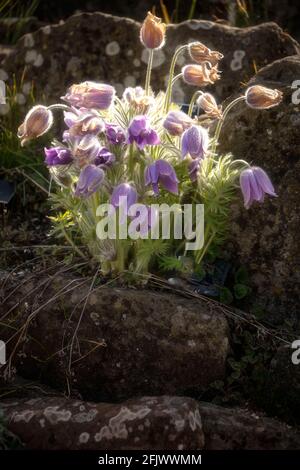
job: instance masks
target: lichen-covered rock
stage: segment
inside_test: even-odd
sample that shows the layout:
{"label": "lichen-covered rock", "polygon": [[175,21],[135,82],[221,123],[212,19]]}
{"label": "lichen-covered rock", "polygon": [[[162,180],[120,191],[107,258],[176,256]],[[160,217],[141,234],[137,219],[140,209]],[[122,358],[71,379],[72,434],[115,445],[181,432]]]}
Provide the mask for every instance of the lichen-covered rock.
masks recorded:
{"label": "lichen-covered rock", "polygon": [[[14,52],[6,59],[1,67],[0,73],[5,74],[12,79],[14,73],[20,78],[26,68],[25,80],[20,91],[24,96],[24,101],[30,90],[29,84],[33,81],[35,85],[35,97],[45,103],[54,103],[65,93],[65,89],[73,83],[89,79],[113,83],[120,95],[126,86],[143,85],[145,78],[147,55],[139,40],[140,23],[124,18],[120,18],[100,13],[82,13],[71,17],[65,22],[55,25],[48,25],[33,33],[26,34],[18,42]],[[244,29],[235,28],[207,21],[190,20],[176,25],[168,25],[166,47],[155,52],[153,67],[153,85],[155,90],[164,89],[172,55],[177,46],[195,40],[202,41],[210,47],[221,51],[225,56],[221,63],[222,79],[215,87],[218,97],[223,99],[251,77],[256,67],[260,68],[273,61],[284,56],[296,54],[300,51],[298,43],[285,33],[274,23],[268,23]],[[180,80],[174,86],[174,98],[179,102],[185,102],[194,91],[191,87],[184,86]],[[179,67],[190,60],[187,55],[180,59]]]}
{"label": "lichen-covered rock", "polygon": [[256,83],[282,90],[284,94],[284,102],[276,108],[262,111],[251,109],[242,102],[233,109],[226,120],[221,134],[220,147],[221,152],[231,151],[236,158],[240,158],[265,169],[273,181],[278,197],[272,199],[267,197],[263,205],[254,204],[248,212],[242,207],[242,203],[235,205],[231,230],[234,247],[234,256],[240,264],[244,264],[249,270],[254,288],[253,303],[257,312],[265,311],[274,322],[280,322],[287,317],[299,322],[300,276],[300,158],[300,93],[296,86],[292,89],[292,83],[300,78],[300,56],[281,59],[264,68],[251,80],[250,84]]}
{"label": "lichen-covered rock", "polygon": [[204,442],[201,419],[197,402],[191,398],[162,396],[163,397],[144,397],[130,400],[119,404],[99,403],[92,403],[68,399],[63,397],[23,399],[5,401],[0,403],[9,430],[18,436],[27,449],[52,450],[183,450],[198,450],[203,448]]}
{"label": "lichen-covered rock", "polygon": [[236,408],[224,408],[210,403],[198,402],[190,398],[166,396],[136,398],[118,404],[102,403],[94,403],[71,399],[60,396],[30,398],[16,398],[0,402],[8,429],[21,439],[26,449],[53,450],[61,449],[70,450],[230,450],[280,450],[300,448],[300,433],[295,429],[278,421],[244,409]]}
{"label": "lichen-covered rock", "polygon": [[[12,328],[18,329],[26,324],[25,339],[19,345],[18,352],[13,361],[20,375],[33,379],[41,373],[42,381],[62,390],[69,386],[78,391],[87,399],[117,399],[146,394],[172,394],[204,389],[212,382],[224,377],[228,343],[227,321],[219,308],[204,300],[188,300],[173,294],[166,294],[145,290],[99,287],[89,293],[89,283],[86,279],[58,275],[52,278],[30,279],[19,285],[2,307],[3,312],[10,312],[0,329],[0,337],[6,340],[11,336]],[[19,335],[6,347],[8,358]],[[74,337],[72,360],[70,368],[70,345]],[[77,333],[76,329],[83,308],[84,312]]]}
{"label": "lichen-covered rock", "polygon": [[250,410],[238,408],[225,408],[209,403],[200,402],[199,405],[205,439],[205,449],[210,450],[277,450],[300,449],[300,434],[298,430],[287,425],[277,420],[266,417],[256,412]]}

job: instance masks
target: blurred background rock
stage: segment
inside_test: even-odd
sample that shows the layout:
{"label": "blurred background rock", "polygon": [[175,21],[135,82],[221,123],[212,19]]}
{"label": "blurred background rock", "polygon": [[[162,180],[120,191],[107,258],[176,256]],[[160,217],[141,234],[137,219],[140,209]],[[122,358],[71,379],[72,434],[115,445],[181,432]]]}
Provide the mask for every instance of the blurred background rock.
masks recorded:
{"label": "blurred background rock", "polygon": [[274,21],[296,38],[300,37],[299,23],[300,19],[300,5],[299,0],[175,0],[116,0],[109,2],[102,0],[71,0],[60,2],[53,0],[0,0],[0,42],[14,42],[20,34],[34,31],[43,24],[56,23],[65,19],[74,13],[99,11],[142,21],[147,10],[153,11],[159,16],[164,17],[165,22],[177,23],[189,19],[202,19],[225,23],[232,26],[245,27],[268,21]]}

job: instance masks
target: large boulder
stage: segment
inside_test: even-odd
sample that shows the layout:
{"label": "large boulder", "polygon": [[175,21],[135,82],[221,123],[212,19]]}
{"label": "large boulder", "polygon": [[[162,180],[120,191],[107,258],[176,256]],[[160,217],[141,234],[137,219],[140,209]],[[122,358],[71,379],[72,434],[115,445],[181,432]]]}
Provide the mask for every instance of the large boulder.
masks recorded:
{"label": "large boulder", "polygon": [[248,211],[244,209],[241,202],[235,205],[231,230],[234,257],[249,269],[254,289],[253,301],[254,311],[261,314],[265,311],[276,324],[288,318],[299,322],[300,277],[300,234],[299,230],[300,222],[300,112],[299,91],[291,86],[300,76],[300,56],[293,56],[278,60],[259,71],[249,84],[258,84],[281,89],[284,94],[284,102],[277,107],[262,111],[251,109],[242,102],[233,109],[226,120],[221,135],[219,152],[232,152],[236,158],[240,158],[265,169],[269,174],[275,186],[278,198],[266,198],[263,205],[253,205]]}
{"label": "large boulder", "polygon": [[198,403],[191,398],[166,396],[136,398],[118,404],[106,403],[94,403],[57,396],[30,398],[14,398],[0,402],[0,409],[3,413],[9,431],[15,434],[23,443],[26,449],[53,450],[61,449],[68,450],[199,450],[283,450],[300,448],[300,435],[297,430],[283,423],[246,409],[224,408],[213,404],[202,402]]}
{"label": "large boulder", "polygon": [[180,394],[206,388],[210,383],[224,377],[227,352],[229,348],[227,322],[220,308],[204,300],[188,300],[179,296],[140,289],[111,288],[103,286],[96,287],[90,292],[90,283],[87,279],[57,275],[38,279],[30,276],[22,282],[18,281],[14,290],[2,293],[8,298],[1,306],[3,312],[0,336],[6,342],[12,335],[12,327],[17,333],[7,344],[7,358],[16,346],[18,351],[12,362],[22,377],[34,379],[40,374],[43,382],[62,390],[69,386],[78,391],[87,399],[117,399],[146,394]]}
{"label": "large boulder", "polygon": [[[35,95],[38,100],[47,103],[57,102],[70,84],[86,80],[97,80],[111,83],[116,86],[117,91],[120,95],[126,86],[143,85],[145,78],[147,55],[139,40],[139,32],[141,24],[132,20],[99,13],[83,13],[70,17],[67,21],[54,25],[48,25],[35,32],[24,35],[17,44],[14,53],[7,57],[0,69],[0,77],[6,77],[8,81],[13,79],[13,73],[20,79],[25,69],[25,78],[18,96],[19,103],[25,105],[33,81],[35,85]],[[225,56],[220,67],[223,72],[222,79],[216,86],[218,98],[223,99],[234,91],[240,83],[248,80],[253,74],[254,70],[282,57],[299,53],[299,44],[274,23],[268,23],[243,29],[228,26],[208,21],[191,20],[175,25],[168,25],[166,46],[155,53],[153,68],[153,85],[156,90],[164,89],[172,55],[178,45],[197,40],[202,41],[210,47],[221,51]],[[184,102],[190,97],[194,90],[178,81],[174,89],[174,98],[179,102]],[[189,60],[187,56],[180,59],[180,67]]]}
{"label": "large boulder", "polygon": [[191,398],[162,396],[163,397],[144,397],[117,404],[84,402],[61,397],[47,397],[12,400],[0,403],[9,430],[19,437],[27,449],[52,450],[163,450],[198,450],[204,447],[204,438],[201,419],[197,402]]}

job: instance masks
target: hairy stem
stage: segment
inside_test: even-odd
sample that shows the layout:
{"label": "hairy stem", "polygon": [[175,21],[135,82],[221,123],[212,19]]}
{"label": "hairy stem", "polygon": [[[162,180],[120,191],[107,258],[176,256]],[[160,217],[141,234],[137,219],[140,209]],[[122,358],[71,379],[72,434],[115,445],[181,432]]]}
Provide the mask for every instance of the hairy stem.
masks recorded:
{"label": "hairy stem", "polygon": [[62,104],[54,104],[49,106],[46,108],[49,110],[61,109],[64,110],[70,110],[68,111],[72,110],[69,106]]}
{"label": "hairy stem", "polygon": [[185,45],[180,47],[176,50],[171,62],[169,73],[169,77],[168,82],[165,99],[164,107],[164,111],[167,113],[169,109],[171,99],[172,91],[172,82],[173,80],[176,63],[181,53],[184,52],[187,47],[187,45]]}
{"label": "hairy stem", "polygon": [[149,49],[149,58],[147,68],[145,86],[145,90],[147,95],[149,95],[150,91],[151,72],[152,71],[153,59],[154,52],[152,48],[150,51]]}
{"label": "hairy stem", "polygon": [[223,124],[228,114],[234,106],[240,102],[245,100],[245,96],[240,96],[231,102],[224,110],[222,119],[219,120],[217,125],[214,137],[214,144],[212,148],[212,153],[213,155],[216,151],[216,147],[219,139]]}

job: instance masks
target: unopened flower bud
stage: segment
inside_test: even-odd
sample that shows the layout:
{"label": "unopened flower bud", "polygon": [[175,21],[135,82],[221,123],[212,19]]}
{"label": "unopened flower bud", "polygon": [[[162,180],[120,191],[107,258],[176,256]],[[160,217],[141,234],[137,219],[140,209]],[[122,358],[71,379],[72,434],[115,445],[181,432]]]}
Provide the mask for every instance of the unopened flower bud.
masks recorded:
{"label": "unopened flower bud", "polygon": [[246,102],[251,108],[260,109],[267,109],[273,107],[277,105],[282,101],[283,93],[276,89],[270,89],[260,85],[256,85],[249,87],[246,91],[245,96]]}
{"label": "unopened flower bud", "polygon": [[151,49],[158,49],[164,46],[165,40],[165,35],[166,27],[164,23],[162,23],[161,19],[155,16],[150,12],[148,12],[147,16],[144,21],[141,28],[140,33],[140,39],[142,43],[146,48]]}
{"label": "unopened flower bud", "polygon": [[65,96],[61,98],[66,101],[73,106],[79,108],[85,108],[89,109],[93,108],[102,110],[109,108],[114,98],[115,94],[115,90],[111,85],[106,84],[88,81],[81,83],[72,85],[68,90]]}
{"label": "unopened flower bud", "polygon": [[197,100],[197,104],[209,117],[221,119],[222,118],[222,114],[221,107],[218,107],[218,106],[214,97],[209,93],[202,93]]}
{"label": "unopened flower bud", "polygon": [[51,111],[46,107],[41,105],[37,105],[32,108],[27,114],[24,121],[18,129],[18,136],[21,140],[21,144],[22,146],[28,141],[36,138],[44,134],[49,130],[53,123],[53,115]]}
{"label": "unopened flower bud", "polygon": [[201,87],[206,86],[212,84],[220,78],[219,73],[217,67],[213,67],[208,63],[204,63],[202,64],[191,64],[187,65],[182,68],[183,79],[187,84],[196,86]]}
{"label": "unopened flower bud", "polygon": [[203,63],[204,62],[209,62],[213,66],[217,65],[220,60],[224,57],[221,53],[217,51],[213,51],[200,42],[191,42],[188,47],[190,56],[193,60],[199,64]]}

